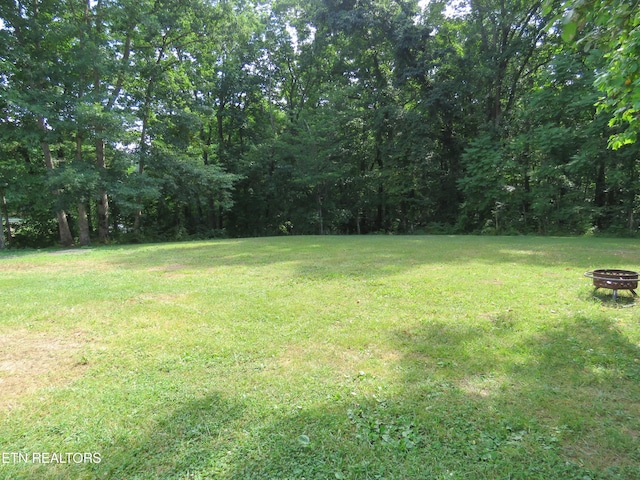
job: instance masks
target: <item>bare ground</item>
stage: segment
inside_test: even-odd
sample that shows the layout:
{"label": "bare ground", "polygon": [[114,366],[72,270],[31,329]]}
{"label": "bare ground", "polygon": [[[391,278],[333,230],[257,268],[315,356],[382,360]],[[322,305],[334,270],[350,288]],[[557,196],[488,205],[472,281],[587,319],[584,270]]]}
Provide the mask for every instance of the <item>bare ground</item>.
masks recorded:
{"label": "bare ground", "polygon": [[14,408],[21,403],[22,398],[42,388],[64,385],[81,376],[86,367],[81,355],[81,349],[91,341],[85,332],[73,332],[63,336],[48,333],[32,332],[26,329],[0,334],[0,411]]}

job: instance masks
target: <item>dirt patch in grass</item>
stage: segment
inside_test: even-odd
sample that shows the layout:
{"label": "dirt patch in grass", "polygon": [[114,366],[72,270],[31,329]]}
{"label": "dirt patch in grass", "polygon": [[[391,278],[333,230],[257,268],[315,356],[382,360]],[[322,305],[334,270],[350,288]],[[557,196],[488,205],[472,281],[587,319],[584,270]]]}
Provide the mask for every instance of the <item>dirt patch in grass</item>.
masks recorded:
{"label": "dirt patch in grass", "polygon": [[62,249],[64,250],[59,250],[51,252],[50,253],[51,255],[72,254],[79,254],[86,253],[90,251],[89,249]]}
{"label": "dirt patch in grass", "polygon": [[64,336],[60,336],[44,333],[36,333],[24,330],[0,334],[0,411],[13,408],[19,404],[21,398],[41,388],[62,385],[66,384],[78,377],[84,372],[87,362],[80,355],[80,349],[89,342],[88,336],[83,332],[74,332]]}

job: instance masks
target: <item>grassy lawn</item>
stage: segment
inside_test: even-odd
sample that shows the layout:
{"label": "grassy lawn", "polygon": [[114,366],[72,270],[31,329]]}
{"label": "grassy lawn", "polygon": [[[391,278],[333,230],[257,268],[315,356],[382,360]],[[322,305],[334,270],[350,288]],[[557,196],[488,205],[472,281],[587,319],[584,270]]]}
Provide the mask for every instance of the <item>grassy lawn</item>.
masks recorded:
{"label": "grassy lawn", "polygon": [[595,294],[584,272],[595,268],[640,268],[639,241],[589,238],[374,236],[269,238],[0,254],[0,478],[5,479],[205,479],[640,479],[640,307],[625,291],[614,304],[609,291]]}

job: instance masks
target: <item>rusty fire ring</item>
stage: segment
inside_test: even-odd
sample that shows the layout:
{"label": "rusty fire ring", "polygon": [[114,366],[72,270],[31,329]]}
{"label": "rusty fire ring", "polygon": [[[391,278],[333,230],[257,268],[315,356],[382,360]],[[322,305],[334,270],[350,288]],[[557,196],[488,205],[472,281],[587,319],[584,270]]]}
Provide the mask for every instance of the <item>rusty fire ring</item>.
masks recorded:
{"label": "rusty fire ring", "polygon": [[592,279],[595,289],[603,288],[613,290],[613,296],[616,300],[618,295],[618,290],[629,290],[634,296],[638,296],[635,290],[638,286],[638,282],[639,276],[638,272],[629,270],[611,269],[599,269],[591,271],[585,272],[585,276]]}

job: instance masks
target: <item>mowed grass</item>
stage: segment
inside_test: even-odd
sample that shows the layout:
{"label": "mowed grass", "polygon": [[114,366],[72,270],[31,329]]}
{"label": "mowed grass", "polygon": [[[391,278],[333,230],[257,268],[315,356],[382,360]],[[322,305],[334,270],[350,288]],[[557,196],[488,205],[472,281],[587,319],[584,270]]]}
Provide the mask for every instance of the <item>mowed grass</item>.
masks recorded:
{"label": "mowed grass", "polygon": [[[640,269],[640,241],[588,238],[375,236],[267,238],[1,254],[0,262],[0,478],[13,479],[630,479],[640,478],[640,305],[623,291],[615,304],[609,292],[596,293],[583,272],[596,268]],[[78,461],[77,453],[91,453],[90,461]]]}

